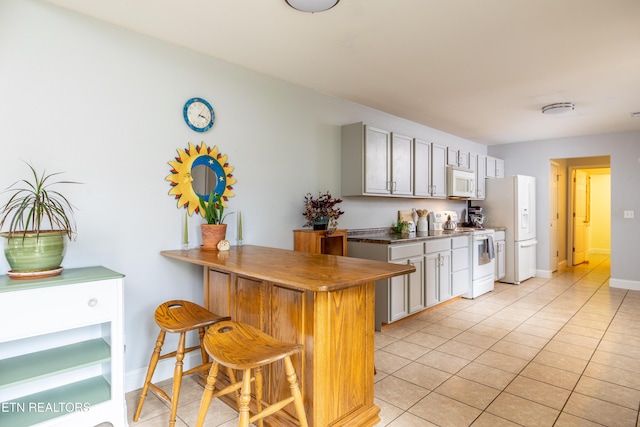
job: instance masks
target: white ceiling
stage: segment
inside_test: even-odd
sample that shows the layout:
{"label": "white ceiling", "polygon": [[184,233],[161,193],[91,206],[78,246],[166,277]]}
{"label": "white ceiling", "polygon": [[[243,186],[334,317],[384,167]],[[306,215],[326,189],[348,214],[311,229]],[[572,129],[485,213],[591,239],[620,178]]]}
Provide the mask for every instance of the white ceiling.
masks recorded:
{"label": "white ceiling", "polygon": [[[45,0],[54,4],[263,73],[337,97],[346,99],[486,145],[640,129],[640,117],[634,119],[630,113],[640,111],[640,0],[342,0],[331,10],[313,14],[293,10],[282,0]],[[566,101],[575,102],[575,111],[561,116],[543,116],[539,110],[546,104]]]}

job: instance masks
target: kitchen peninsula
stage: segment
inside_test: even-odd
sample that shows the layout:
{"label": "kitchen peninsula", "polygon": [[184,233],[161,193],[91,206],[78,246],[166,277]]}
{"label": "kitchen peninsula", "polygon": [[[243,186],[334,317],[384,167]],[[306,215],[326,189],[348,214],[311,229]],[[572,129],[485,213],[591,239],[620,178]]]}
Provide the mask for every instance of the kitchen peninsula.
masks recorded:
{"label": "kitchen peninsula", "polygon": [[[415,272],[414,266],[256,246],[239,246],[227,251],[203,251],[198,249],[163,251],[161,255],[204,267],[204,304],[218,315],[229,315],[234,320],[250,324],[280,340],[305,344],[303,356],[294,356],[294,365],[299,376],[309,423],[313,426],[374,426],[379,420],[379,408],[374,405],[374,332],[375,281]],[[272,379],[266,388],[265,400],[274,401],[288,395],[288,387],[279,372],[271,374],[271,369],[283,369],[278,364],[268,370],[265,380]],[[290,407],[286,414],[276,413],[273,425],[294,425],[295,412]]]}

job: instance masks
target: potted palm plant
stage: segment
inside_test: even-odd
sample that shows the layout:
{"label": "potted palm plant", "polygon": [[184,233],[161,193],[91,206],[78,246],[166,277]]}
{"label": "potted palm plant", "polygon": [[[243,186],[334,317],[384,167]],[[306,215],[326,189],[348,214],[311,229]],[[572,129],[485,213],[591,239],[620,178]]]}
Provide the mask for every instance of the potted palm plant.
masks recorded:
{"label": "potted palm plant", "polygon": [[224,220],[229,213],[224,214],[225,208],[222,197],[212,190],[206,201],[201,195],[198,195],[201,212],[207,223],[201,225],[202,239],[203,243],[201,248],[205,250],[216,250],[219,241],[224,240],[226,236],[226,232],[227,224],[224,224]]}
{"label": "potted palm plant", "polygon": [[66,250],[66,239],[74,239],[76,228],[73,219],[73,207],[65,196],[52,187],[67,184],[78,184],[71,181],[53,181],[59,173],[48,174],[44,170],[40,175],[31,164],[27,164],[31,170],[32,178],[16,181],[3,192],[11,194],[8,200],[2,207],[0,213],[0,231],[6,224],[8,230],[0,233],[6,240],[4,253],[12,271],[6,273],[13,278],[45,277],[59,274],[62,270],[61,264]]}

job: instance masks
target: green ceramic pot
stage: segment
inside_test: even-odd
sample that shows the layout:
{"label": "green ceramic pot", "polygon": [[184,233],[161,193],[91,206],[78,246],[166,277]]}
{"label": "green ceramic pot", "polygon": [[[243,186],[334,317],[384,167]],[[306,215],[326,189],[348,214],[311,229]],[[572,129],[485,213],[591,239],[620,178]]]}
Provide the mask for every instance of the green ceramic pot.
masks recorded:
{"label": "green ceramic pot", "polygon": [[313,229],[316,230],[327,230],[328,228],[329,220],[329,216],[322,216],[320,217],[314,218],[313,223]]}
{"label": "green ceramic pot", "polygon": [[62,261],[65,253],[67,236],[66,231],[42,231],[37,238],[35,233],[27,233],[24,239],[21,233],[8,238],[8,233],[1,234],[5,239],[5,247],[4,252],[12,272],[34,272],[50,270],[60,267]]}

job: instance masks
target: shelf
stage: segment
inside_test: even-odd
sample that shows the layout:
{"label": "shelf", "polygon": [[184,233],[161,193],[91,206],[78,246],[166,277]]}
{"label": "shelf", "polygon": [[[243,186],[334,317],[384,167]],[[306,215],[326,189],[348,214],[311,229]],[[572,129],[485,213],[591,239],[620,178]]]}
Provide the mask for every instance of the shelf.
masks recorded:
{"label": "shelf", "polygon": [[63,373],[104,362],[108,362],[110,358],[110,346],[102,339],[98,338],[93,340],[81,342],[60,347],[22,355],[6,359],[0,361],[0,390],[21,384]]}
{"label": "shelf", "polygon": [[99,376],[19,398],[4,403],[0,412],[0,426],[25,427],[72,413],[90,410],[91,406],[111,400],[111,386],[103,377]]}
{"label": "shelf", "polygon": [[334,230],[330,231],[324,230],[294,230],[294,250],[313,253],[347,256],[347,230]]}

